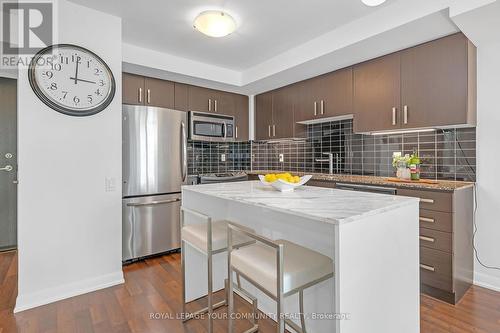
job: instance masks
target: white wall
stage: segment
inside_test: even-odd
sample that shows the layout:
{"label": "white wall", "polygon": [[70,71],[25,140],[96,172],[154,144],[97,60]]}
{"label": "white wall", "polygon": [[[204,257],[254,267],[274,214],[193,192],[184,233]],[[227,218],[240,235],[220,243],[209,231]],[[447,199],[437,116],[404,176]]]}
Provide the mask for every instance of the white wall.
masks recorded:
{"label": "white wall", "polygon": [[476,244],[481,261],[487,265],[499,267],[499,270],[488,269],[476,262],[475,267],[475,283],[479,285],[500,291],[500,228],[498,208],[500,204],[500,193],[499,189],[500,181],[498,177],[498,167],[500,163],[500,155],[498,133],[498,127],[500,123],[500,109],[498,99],[500,88],[500,40],[499,42],[478,46],[478,115],[477,138],[477,198],[478,202],[477,219],[478,230]]}
{"label": "white wall", "polygon": [[[19,71],[18,90],[18,101],[19,195],[18,199],[19,289],[15,312],[61,299],[123,282],[121,263],[121,67],[122,58],[121,19],[64,1],[58,0],[59,43],[74,43],[94,51],[106,61],[114,74],[117,86],[115,98],[107,109],[96,115],[82,118],[66,116],[56,112],[41,103],[29,87],[26,71]],[[117,189],[113,192],[105,192],[105,176],[116,179]]]}
{"label": "white wall", "polygon": [[498,208],[500,204],[498,169],[500,162],[498,143],[498,126],[500,122],[500,113],[498,99],[500,88],[500,40],[497,35],[500,30],[500,2],[496,1],[490,4],[468,12],[462,12],[452,19],[477,47],[477,56],[478,74],[477,78],[478,108],[477,141],[476,145],[477,153],[477,210],[476,221],[478,230],[475,242],[480,260],[488,266],[494,266],[499,269],[484,268],[477,260],[474,268],[475,272],[474,283],[481,286],[500,291],[500,223],[498,223]]}

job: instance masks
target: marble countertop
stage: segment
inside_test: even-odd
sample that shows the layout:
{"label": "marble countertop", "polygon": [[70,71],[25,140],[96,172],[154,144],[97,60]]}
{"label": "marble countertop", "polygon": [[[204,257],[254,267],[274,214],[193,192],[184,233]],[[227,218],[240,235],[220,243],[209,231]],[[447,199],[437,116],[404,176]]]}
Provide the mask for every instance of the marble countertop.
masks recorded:
{"label": "marble countertop", "polygon": [[378,214],[407,205],[413,204],[418,205],[418,199],[406,197],[362,192],[346,191],[316,187],[304,186],[297,188],[292,192],[280,192],[257,181],[224,183],[182,186],[182,192],[189,191],[220,198],[280,211],[286,213],[333,224],[340,224],[355,221],[369,216]]}
{"label": "marble countertop", "polygon": [[[439,191],[452,192],[458,189],[475,185],[471,182],[438,180],[437,184],[417,183],[401,183],[389,181],[387,177],[353,175],[341,174],[334,174],[306,173],[313,175],[312,179],[322,181],[342,182],[346,183],[371,185],[420,190],[434,190]],[[246,171],[247,174],[254,174],[254,175],[270,173],[279,173],[283,171],[271,170],[259,170],[257,171]],[[298,172],[290,172],[295,175],[304,175],[304,173]]]}

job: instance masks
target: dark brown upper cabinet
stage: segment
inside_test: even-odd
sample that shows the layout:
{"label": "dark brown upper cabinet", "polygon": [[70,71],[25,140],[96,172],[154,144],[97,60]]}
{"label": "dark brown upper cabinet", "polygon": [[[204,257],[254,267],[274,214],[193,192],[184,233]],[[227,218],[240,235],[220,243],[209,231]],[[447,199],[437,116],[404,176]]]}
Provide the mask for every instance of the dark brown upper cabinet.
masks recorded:
{"label": "dark brown upper cabinet", "polygon": [[150,106],[160,107],[174,109],[174,83],[169,81],[152,78],[145,78],[145,105]]}
{"label": "dark brown upper cabinet", "polygon": [[401,64],[399,52],[382,57],[354,66],[353,70],[354,84],[353,104],[354,116],[353,124],[355,132],[366,132],[387,130],[400,128],[399,116],[400,106],[400,70]]}
{"label": "dark brown upper cabinet", "polygon": [[304,121],[338,116],[352,114],[352,93],[353,85],[352,68],[346,68],[308,80],[301,82],[297,84],[297,98],[295,112],[295,121]]}
{"label": "dark brown upper cabinet", "polygon": [[449,126],[466,124],[475,125],[476,106],[476,48],[463,34],[459,33],[405,50],[401,52],[401,93],[402,115],[401,123],[403,128],[418,128],[436,126]]}
{"label": "dark brown upper cabinet", "polygon": [[144,105],[144,97],[145,79],[143,76],[135,75],[127,73],[122,73],[122,100],[123,104]]}
{"label": "dark brown upper cabinet", "polygon": [[237,141],[249,141],[249,123],[248,100],[248,96],[240,95],[234,95],[235,107],[233,115],[235,120],[235,125],[234,134]]}
{"label": "dark brown upper cabinet", "polygon": [[177,81],[174,85],[175,96],[174,100],[175,104],[175,108],[176,110],[185,111],[189,111],[189,87],[187,84],[177,83]]}
{"label": "dark brown upper cabinet", "polygon": [[123,103],[125,104],[142,105],[168,108],[174,108],[174,82],[151,78],[147,78],[142,76],[125,73],[122,74],[123,86],[122,90],[123,94]]}
{"label": "dark brown upper cabinet", "polygon": [[296,104],[297,88],[295,85],[291,85],[273,91],[272,124],[272,138],[290,138],[294,137],[294,126],[295,122],[294,117],[294,108]]}
{"label": "dark brown upper cabinet", "polygon": [[475,127],[476,121],[476,48],[463,34],[459,33],[420,45],[370,61],[354,66],[354,132],[371,132],[391,130],[441,127],[462,125]]}
{"label": "dark brown upper cabinet", "polygon": [[255,97],[255,138],[258,140],[267,140],[272,138],[273,111],[273,91],[261,94],[260,94]]}
{"label": "dark brown upper cabinet", "polygon": [[201,87],[193,86],[189,86],[189,110],[192,111],[207,112],[211,112],[225,114],[230,114],[234,112],[235,104],[235,100],[234,95],[236,94]]}
{"label": "dark brown upper cabinet", "polygon": [[256,140],[264,140],[286,138],[290,138],[294,137],[294,109],[296,102],[296,95],[297,87],[293,85],[262,94],[256,96],[255,108],[256,110],[255,119]]}

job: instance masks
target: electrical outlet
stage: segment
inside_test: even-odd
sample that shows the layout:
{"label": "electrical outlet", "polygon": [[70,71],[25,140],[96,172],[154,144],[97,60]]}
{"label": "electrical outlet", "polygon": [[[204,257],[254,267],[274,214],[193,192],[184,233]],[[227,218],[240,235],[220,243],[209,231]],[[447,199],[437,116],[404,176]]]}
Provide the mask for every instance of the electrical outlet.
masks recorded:
{"label": "electrical outlet", "polygon": [[279,154],[279,162],[284,162],[284,154]]}
{"label": "electrical outlet", "polygon": [[226,155],[225,154],[221,154],[221,162],[225,162],[226,160]]}

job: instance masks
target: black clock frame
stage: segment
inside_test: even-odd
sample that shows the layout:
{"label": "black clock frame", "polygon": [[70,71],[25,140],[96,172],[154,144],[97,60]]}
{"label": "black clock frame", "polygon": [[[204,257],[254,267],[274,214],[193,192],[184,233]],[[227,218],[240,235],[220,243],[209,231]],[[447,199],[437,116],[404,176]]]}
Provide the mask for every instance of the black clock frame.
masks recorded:
{"label": "black clock frame", "polygon": [[[45,104],[56,111],[66,115],[81,117],[94,115],[101,112],[110,105],[114,98],[116,90],[116,85],[114,76],[107,63],[102,60],[103,59],[93,52],[83,47],[72,44],[56,44],[47,47],[37,52],[30,62],[28,72],[28,78],[31,88],[40,100]],[[38,60],[44,55],[57,48],[75,48],[90,54],[103,64],[104,68],[111,79],[111,89],[105,101],[96,107],[86,110],[76,110],[59,105],[47,97],[42,91],[35,78],[35,70]]]}

